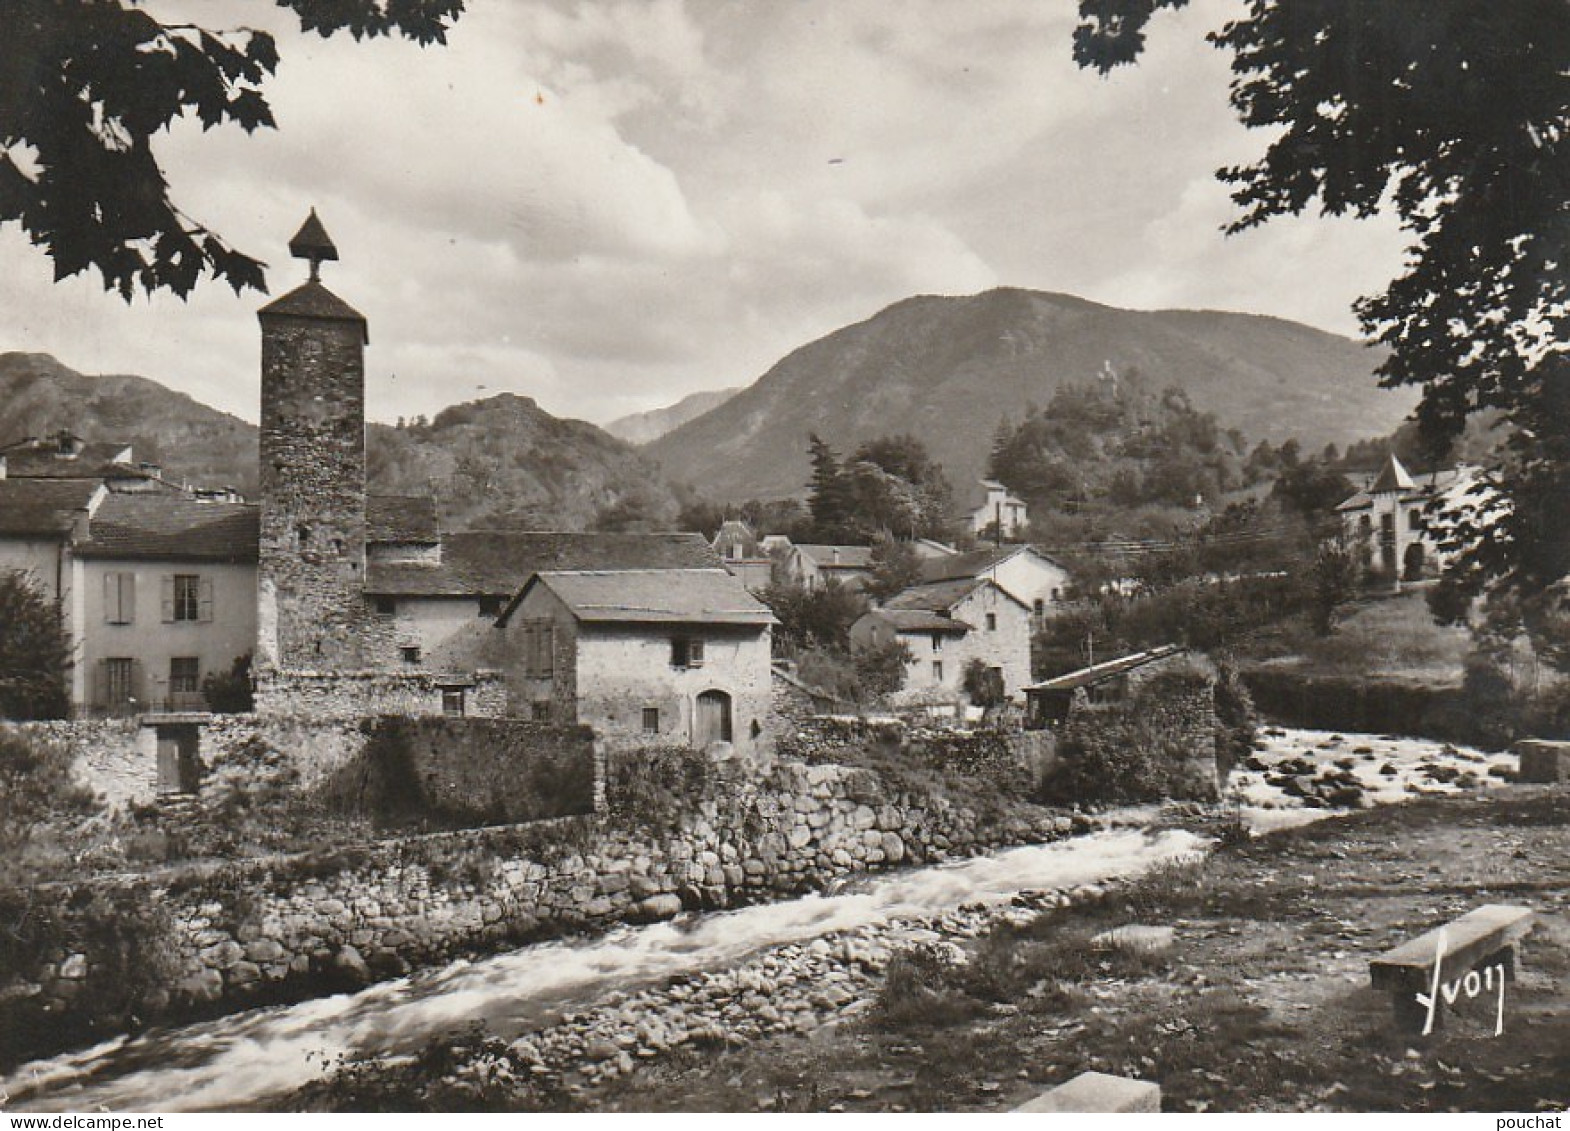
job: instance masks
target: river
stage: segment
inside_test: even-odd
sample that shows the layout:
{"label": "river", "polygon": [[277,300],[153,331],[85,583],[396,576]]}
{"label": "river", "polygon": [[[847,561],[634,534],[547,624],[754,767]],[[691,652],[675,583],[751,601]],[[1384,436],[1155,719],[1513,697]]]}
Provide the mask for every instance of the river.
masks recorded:
{"label": "river", "polygon": [[547,1025],[563,1010],[584,1007],[612,989],[631,990],[686,972],[725,967],[764,950],[859,926],[940,915],[966,904],[1004,902],[1020,891],[1056,890],[1135,875],[1163,862],[1203,851],[1206,842],[1188,832],[1119,829],[947,863],[860,878],[840,890],[616,931],[598,937],[536,944],[480,960],[460,961],[346,994],[233,1014],[212,1021],[151,1031],[21,1066],[0,1083],[8,1110],[133,1111],[234,1110],[298,1088],[344,1056],[413,1050],[431,1038],[478,1020],[505,1037]]}

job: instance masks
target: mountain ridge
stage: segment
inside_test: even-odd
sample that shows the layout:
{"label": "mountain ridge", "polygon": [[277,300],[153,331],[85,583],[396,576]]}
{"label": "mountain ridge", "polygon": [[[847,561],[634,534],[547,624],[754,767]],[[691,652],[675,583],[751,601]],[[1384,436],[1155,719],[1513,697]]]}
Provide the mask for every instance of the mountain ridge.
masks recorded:
{"label": "mountain ridge", "polygon": [[1199,310],[1129,311],[1066,294],[1003,287],[968,296],[915,295],[795,349],[726,402],[643,447],[670,479],[726,499],[771,498],[800,493],[808,479],[807,436],[814,431],[842,452],[880,433],[910,432],[924,441],[957,486],[981,475],[996,427],[1048,402],[1059,383],[1101,373],[1138,371],[1155,384],[1183,386],[1199,409],[1214,412],[1224,427],[1241,428],[1250,443],[1298,438],[1306,449],[1386,434],[1408,414],[1416,393],[1382,391],[1372,375],[1381,353],[1343,337],[1270,315]]}

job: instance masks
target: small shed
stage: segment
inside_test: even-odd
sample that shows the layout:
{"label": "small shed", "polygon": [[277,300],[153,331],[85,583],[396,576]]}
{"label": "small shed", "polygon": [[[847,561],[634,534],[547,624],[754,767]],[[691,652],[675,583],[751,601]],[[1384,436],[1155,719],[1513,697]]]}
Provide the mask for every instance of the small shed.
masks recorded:
{"label": "small shed", "polygon": [[1047,729],[1061,724],[1068,718],[1076,692],[1083,690],[1092,703],[1115,702],[1126,697],[1131,683],[1145,674],[1152,667],[1186,653],[1186,647],[1172,644],[1134,653],[1060,675],[1025,687],[1027,706],[1027,729]]}

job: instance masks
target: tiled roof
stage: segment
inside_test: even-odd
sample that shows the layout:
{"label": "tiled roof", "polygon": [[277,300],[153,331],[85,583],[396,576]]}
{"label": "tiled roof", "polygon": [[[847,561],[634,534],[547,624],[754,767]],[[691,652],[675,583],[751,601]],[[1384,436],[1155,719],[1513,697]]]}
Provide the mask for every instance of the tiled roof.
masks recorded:
{"label": "tiled roof", "polygon": [[[257,311],[259,317],[282,316],[331,320],[356,321],[365,324],[364,316],[318,282],[312,281],[306,283]],[[368,342],[368,329],[364,337]]]}
{"label": "tiled roof", "polygon": [[901,591],[884,603],[885,610],[922,610],[930,612],[943,612],[951,609],[982,585],[991,584],[988,579],[970,578],[959,578],[952,580],[914,586]]}
{"label": "tiled roof", "polygon": [[0,536],[43,535],[63,535],[71,530],[77,513],[85,510],[100,484],[94,479],[8,479],[0,479]]}
{"label": "tiled roof", "polygon": [[259,509],[253,504],[206,502],[164,495],[109,494],[91,518],[88,540],[76,546],[76,554],[84,558],[183,560],[250,564],[258,561]]}
{"label": "tiled roof", "polygon": [[439,539],[438,517],[435,499],[428,496],[366,496],[367,541],[385,543],[436,543]]}
{"label": "tiled roof", "polygon": [[[1402,502],[1423,501],[1435,495],[1446,493],[1459,486],[1469,484],[1477,474],[1473,467],[1454,467],[1421,474],[1404,490],[1400,497]],[[1374,493],[1380,488],[1377,479],[1373,484],[1355,493],[1336,507],[1338,512],[1349,512],[1371,507]],[[1381,472],[1380,480],[1384,480],[1385,472]]]}
{"label": "tiled roof", "polygon": [[976,578],[991,568],[1026,550],[1025,546],[1013,545],[1009,546],[986,548],[947,556],[922,559],[920,566],[922,581],[928,583],[966,578]]}
{"label": "tiled roof", "polygon": [[1061,675],[1026,687],[1025,691],[1062,691],[1091,686],[1140,667],[1183,653],[1186,649],[1180,645],[1164,645],[1147,651],[1135,653]]}
{"label": "tiled roof", "polygon": [[[609,571],[547,571],[539,573],[524,591],[541,584],[557,596],[579,621],[598,623],[659,623],[769,625],[775,620],[769,608],[753,597],[737,579],[722,569],[658,569]],[[512,611],[511,607],[498,622],[503,624]]]}
{"label": "tiled roof", "polygon": [[129,452],[129,444],[113,442],[88,442],[76,455],[60,456],[52,439],[37,440],[29,441],[10,447],[4,452],[7,478],[45,477],[58,479],[73,478],[101,478],[111,473],[116,463]]}
{"label": "tiled roof", "polygon": [[1397,491],[1409,491],[1415,488],[1415,482],[1396,456],[1392,453],[1388,457],[1385,465],[1369,490],[1371,494],[1376,494]]}
{"label": "tiled roof", "polygon": [[867,546],[812,544],[798,544],[796,548],[815,562],[821,568],[868,569],[872,567],[871,548]]}
{"label": "tiled roof", "polygon": [[370,594],[414,596],[513,596],[533,574],[544,570],[625,569],[670,569],[720,566],[719,558],[699,533],[572,533],[499,531],[445,533],[440,564],[369,562],[365,589]]}
{"label": "tiled roof", "polygon": [[883,618],[899,632],[941,633],[958,636],[968,632],[974,627],[963,621],[925,610],[883,608],[868,614]]}

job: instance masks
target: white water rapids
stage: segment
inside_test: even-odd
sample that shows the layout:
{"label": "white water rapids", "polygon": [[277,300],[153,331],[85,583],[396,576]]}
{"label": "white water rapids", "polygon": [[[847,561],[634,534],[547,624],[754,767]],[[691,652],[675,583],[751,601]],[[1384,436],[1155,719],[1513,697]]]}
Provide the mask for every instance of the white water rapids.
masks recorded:
{"label": "white water rapids", "polygon": [[1020,891],[1061,889],[1135,875],[1163,862],[1203,851],[1205,841],[1185,831],[1116,830],[949,863],[863,878],[834,895],[816,894],[673,922],[619,929],[602,937],[536,944],[482,960],[462,961],[346,994],[285,1006],[261,1008],[179,1028],[158,1029],[22,1066],[0,1082],[7,1109],[143,1111],[229,1110],[287,1092],[313,1079],[342,1054],[411,1051],[431,1038],[481,1019],[498,1035],[510,1036],[549,1024],[559,1011],[591,1005],[602,993],[651,985],[681,973],[724,967],[767,948],[892,919],[936,916],[970,903],[1003,903]]}

